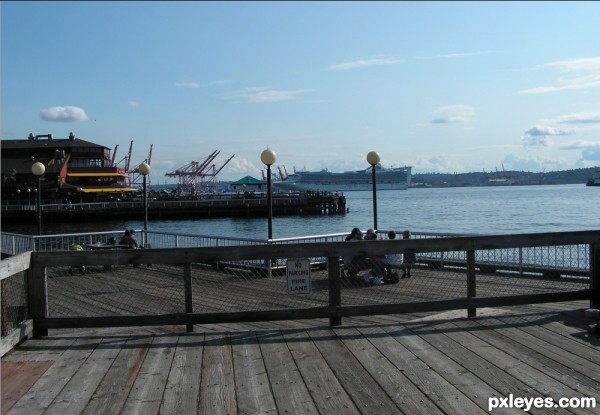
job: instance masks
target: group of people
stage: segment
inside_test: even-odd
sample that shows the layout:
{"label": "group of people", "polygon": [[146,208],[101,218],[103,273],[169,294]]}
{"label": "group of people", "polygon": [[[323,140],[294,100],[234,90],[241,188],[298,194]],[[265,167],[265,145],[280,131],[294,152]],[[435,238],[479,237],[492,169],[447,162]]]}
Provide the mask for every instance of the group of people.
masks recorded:
{"label": "group of people", "polygon": [[[362,276],[362,280],[366,283],[377,285],[382,285],[386,283],[396,283],[402,278],[410,278],[412,266],[416,261],[416,256],[414,252],[404,252],[381,256],[374,255],[366,256],[355,256],[343,258],[344,267],[346,268],[348,277],[353,278],[358,278],[359,271],[368,269],[371,270]],[[374,229],[368,229],[363,239],[363,232],[358,228],[353,228],[351,232],[344,240],[348,242],[364,240],[378,240],[377,234]],[[390,230],[387,235],[389,240],[396,239],[397,234],[394,230]],[[403,239],[409,239],[411,235],[410,230],[405,230],[402,234]],[[396,273],[398,268],[402,269],[403,273],[401,277]]]}

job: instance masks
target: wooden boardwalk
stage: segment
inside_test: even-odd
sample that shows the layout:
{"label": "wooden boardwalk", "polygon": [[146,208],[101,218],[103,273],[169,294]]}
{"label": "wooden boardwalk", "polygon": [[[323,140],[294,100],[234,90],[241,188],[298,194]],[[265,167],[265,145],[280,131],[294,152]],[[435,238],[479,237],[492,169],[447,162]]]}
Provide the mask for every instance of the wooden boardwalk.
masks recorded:
{"label": "wooden boardwalk", "polygon": [[[195,326],[195,333],[185,334],[185,327],[164,327],[76,330],[51,330],[49,337],[27,341],[2,358],[2,414],[301,414],[488,414],[488,398],[495,397],[559,398],[594,397],[600,407],[600,337],[591,331],[592,325],[582,316],[588,302],[576,302],[478,310],[478,318],[467,319],[465,310],[426,315],[403,315],[344,318],[342,327],[329,328],[327,320],[293,321]],[[598,408],[533,408],[529,412],[533,414],[597,414]],[[491,413],[522,414],[523,409],[497,408]]]}

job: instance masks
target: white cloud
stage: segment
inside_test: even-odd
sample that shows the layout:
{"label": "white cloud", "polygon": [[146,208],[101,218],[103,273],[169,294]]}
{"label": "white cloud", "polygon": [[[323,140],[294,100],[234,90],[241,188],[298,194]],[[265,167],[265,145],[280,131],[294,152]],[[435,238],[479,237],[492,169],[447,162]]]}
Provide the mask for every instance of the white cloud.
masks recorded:
{"label": "white cloud", "polygon": [[559,148],[562,150],[581,150],[581,162],[592,161],[596,162],[600,160],[600,142],[576,141],[571,143],[563,145]]}
{"label": "white cloud", "polygon": [[140,105],[135,101],[131,100],[127,102],[127,105],[130,107],[137,107]]}
{"label": "white cloud", "polygon": [[573,164],[570,160],[555,159],[547,158],[536,154],[525,156],[521,156],[514,154],[509,154],[502,160],[505,170],[526,171],[535,172],[550,171],[565,170],[563,169],[573,168]]}
{"label": "white cloud", "polygon": [[311,90],[307,89],[289,90],[281,90],[271,89],[267,87],[253,87],[249,88],[246,88],[240,91],[230,94],[224,98],[232,99],[233,98],[241,98],[250,103],[265,103],[276,102],[295,99],[300,95],[310,92]]}
{"label": "white cloud", "polygon": [[546,147],[548,144],[548,137],[546,136],[523,136],[522,139],[522,143],[524,147]]}
{"label": "white cloud", "polygon": [[377,66],[395,64],[402,63],[405,61],[400,59],[392,58],[372,58],[370,59],[362,59],[336,64],[332,64],[327,68],[330,70],[345,70],[361,68],[371,66]]}
{"label": "white cloud", "polygon": [[587,112],[571,114],[566,115],[557,117],[555,120],[558,123],[584,124],[600,123],[600,111],[593,112]]}
{"label": "white cloud", "polygon": [[572,133],[566,130],[562,130],[549,126],[542,126],[538,125],[531,128],[525,131],[525,136],[530,137],[540,137],[555,136],[568,135]]}
{"label": "white cloud", "polygon": [[87,120],[88,118],[84,110],[78,107],[72,106],[58,106],[54,107],[48,108],[41,110],[41,118],[47,121],[64,122],[78,122]]}
{"label": "white cloud", "polygon": [[600,147],[600,143],[585,141],[579,140],[569,143],[565,144],[559,147],[561,149],[569,150],[573,150],[586,149],[592,147]]}
{"label": "white cloud", "polygon": [[175,86],[178,87],[190,89],[196,89],[200,87],[200,86],[198,83],[194,82],[178,82],[180,83],[176,83]]}
{"label": "white cloud", "polygon": [[594,148],[590,148],[582,151],[582,156],[581,160],[584,161],[588,161],[599,162],[600,160],[600,145],[599,145]]}
{"label": "white cloud", "polygon": [[435,117],[431,122],[440,124],[447,123],[467,123],[471,121],[475,115],[475,110],[472,106],[466,105],[453,105],[447,106],[440,107],[433,111]]}
{"label": "white cloud", "polygon": [[518,91],[519,94],[537,94],[554,92],[568,90],[580,90],[600,87],[600,57],[594,57],[590,58],[583,58],[552,62],[536,66],[537,68],[544,69],[548,68],[560,72],[553,85],[541,86]]}

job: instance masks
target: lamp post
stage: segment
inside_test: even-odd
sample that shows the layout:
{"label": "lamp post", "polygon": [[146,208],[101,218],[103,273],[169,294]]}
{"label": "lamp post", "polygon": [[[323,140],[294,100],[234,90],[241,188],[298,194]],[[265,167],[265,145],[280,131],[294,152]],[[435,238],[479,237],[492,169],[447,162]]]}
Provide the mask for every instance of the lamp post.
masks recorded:
{"label": "lamp post", "polygon": [[139,165],[138,169],[139,173],[143,175],[143,190],[144,212],[144,228],[143,243],[146,247],[146,240],[148,220],[148,210],[147,187],[147,177],[151,170],[150,165],[144,162]]}
{"label": "lamp post", "polygon": [[376,165],[380,162],[380,158],[379,154],[375,151],[370,151],[367,155],[367,159],[368,163],[372,166],[372,175],[373,209],[373,218],[374,222],[373,229],[377,231],[377,206],[376,183]]}
{"label": "lamp post", "polygon": [[21,203],[20,204],[21,199],[20,194],[21,196],[21,190],[19,189],[17,189],[18,203],[19,207]]}
{"label": "lamp post", "polygon": [[28,206],[32,205],[31,204],[31,189],[29,188],[27,188],[27,194]]}
{"label": "lamp post", "polygon": [[272,200],[271,177],[271,165],[275,164],[276,158],[276,153],[268,148],[261,153],[261,160],[267,167],[267,186],[268,220],[268,240],[272,239]]}
{"label": "lamp post", "polygon": [[35,162],[32,166],[31,170],[34,175],[37,176],[37,192],[36,205],[38,228],[38,235],[42,235],[41,220],[41,178],[45,171],[45,165],[39,162]]}

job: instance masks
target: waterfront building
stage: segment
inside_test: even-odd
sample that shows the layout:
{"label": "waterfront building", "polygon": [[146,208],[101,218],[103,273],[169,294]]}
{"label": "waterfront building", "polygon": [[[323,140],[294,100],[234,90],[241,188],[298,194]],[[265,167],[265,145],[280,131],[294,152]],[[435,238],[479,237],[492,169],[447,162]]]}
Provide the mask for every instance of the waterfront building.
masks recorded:
{"label": "waterfront building", "polygon": [[71,132],[68,138],[54,138],[52,134],[38,135],[29,134],[28,139],[19,139],[1,140],[1,159],[2,199],[4,204],[15,203],[29,203],[34,200],[37,189],[37,178],[32,172],[32,163],[39,162],[44,164],[45,170],[40,183],[42,201],[50,203],[70,202],[75,203],[93,201],[108,197],[122,196],[138,190],[126,184],[128,175],[125,169],[116,166],[111,158],[110,148],[75,137]]}

